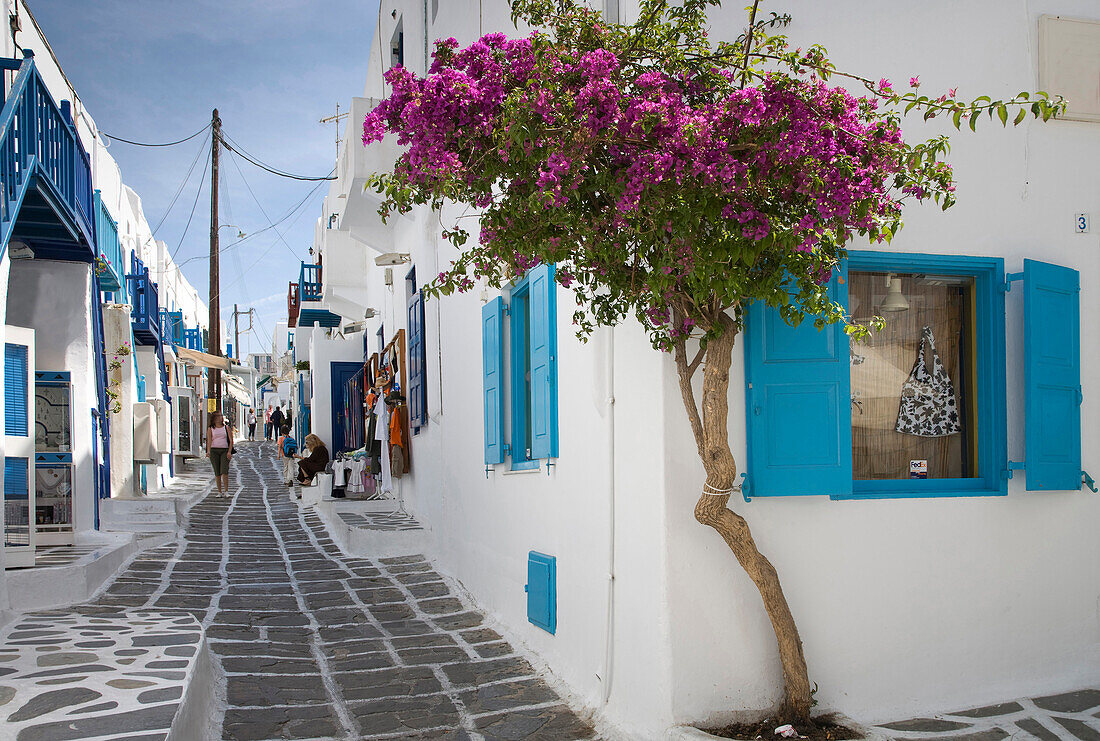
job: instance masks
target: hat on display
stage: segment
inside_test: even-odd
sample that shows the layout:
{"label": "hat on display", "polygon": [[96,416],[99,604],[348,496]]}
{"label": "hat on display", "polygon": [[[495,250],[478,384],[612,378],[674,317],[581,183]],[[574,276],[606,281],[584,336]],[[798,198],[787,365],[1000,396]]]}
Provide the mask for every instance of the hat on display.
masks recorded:
{"label": "hat on display", "polygon": [[400,391],[395,390],[386,396],[385,401],[388,404],[397,404],[406,402],[406,397],[399,392]]}

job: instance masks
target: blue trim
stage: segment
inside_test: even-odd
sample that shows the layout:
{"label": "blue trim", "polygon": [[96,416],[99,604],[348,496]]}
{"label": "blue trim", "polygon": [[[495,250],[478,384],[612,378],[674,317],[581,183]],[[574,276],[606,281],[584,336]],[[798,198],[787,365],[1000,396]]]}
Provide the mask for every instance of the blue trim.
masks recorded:
{"label": "blue trim", "polygon": [[64,371],[59,372],[55,371],[35,371],[35,385],[50,386],[54,386],[67,385],[71,383],[71,373]]}
{"label": "blue trim", "polygon": [[530,551],[528,561],[527,584],[526,583],[528,621],[552,634],[556,634],[556,557]]}
{"label": "blue trim", "polygon": [[[498,296],[482,307],[481,322],[482,335],[483,391],[482,397],[483,405],[484,459],[485,464],[494,465],[503,462],[506,454],[505,450],[503,401],[505,390],[504,372],[503,331],[504,303],[502,298]],[[382,329],[379,333],[380,342]]]}
{"label": "blue trim", "polygon": [[35,453],[35,463],[38,464],[48,465],[64,463],[72,463],[72,453],[39,452]]}
{"label": "blue trim", "polygon": [[508,378],[511,409],[511,433],[509,443],[511,455],[511,470],[529,470],[538,466],[538,461],[528,457],[524,434],[529,423],[527,406],[530,400],[530,390],[527,384],[527,377],[530,371],[530,308],[529,275],[511,289],[508,311],[510,347],[509,359],[510,363]]}
{"label": "blue trim", "polygon": [[839,499],[925,498],[930,497],[995,496],[1007,494],[1007,444],[1005,302],[1004,292],[1005,278],[1003,258],[868,251],[850,251],[848,259],[849,270],[887,272],[929,272],[938,274],[971,276],[975,279],[976,335],[975,339],[978,442],[977,460],[979,477],[971,479],[881,480],[855,480],[851,497],[832,497]]}
{"label": "blue trim", "polygon": [[[363,369],[363,364],[358,362],[332,361],[330,365],[330,378],[331,392],[330,401],[332,438],[330,448],[332,458],[343,451],[355,449],[358,445],[349,447],[346,440],[343,410],[345,405],[346,389],[347,382]],[[388,429],[386,435],[386,440],[390,439]]]}

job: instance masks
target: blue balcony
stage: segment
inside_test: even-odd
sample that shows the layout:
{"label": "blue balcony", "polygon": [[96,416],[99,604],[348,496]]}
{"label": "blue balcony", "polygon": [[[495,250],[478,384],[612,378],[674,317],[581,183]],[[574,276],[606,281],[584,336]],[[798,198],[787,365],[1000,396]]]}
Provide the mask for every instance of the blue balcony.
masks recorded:
{"label": "blue balcony", "polygon": [[320,301],[322,297],[321,266],[302,262],[301,267],[299,284],[300,288],[299,294],[301,302],[310,301]]}
{"label": "blue balcony", "polygon": [[128,290],[132,307],[131,319],[135,342],[141,345],[158,345],[161,339],[160,316],[156,284],[150,278],[149,271],[136,256],[132,256],[131,271],[126,277]]}
{"label": "blue balcony", "polygon": [[0,59],[0,70],[17,71],[8,91],[0,118],[0,250],[14,242],[20,242],[20,256],[91,263],[96,257],[92,181],[89,160],[74,128],[69,101],[55,102],[37,71],[32,51],[25,50],[23,60]]}
{"label": "blue balcony", "polygon": [[117,224],[103,203],[100,190],[96,190],[93,195],[93,210],[95,218],[95,225],[97,252],[96,272],[99,278],[101,290],[109,292],[120,291],[124,286],[126,272],[123,260],[123,253],[118,234]]}
{"label": "blue balcony", "polygon": [[182,336],[182,346],[188,349],[205,352],[204,331],[200,328],[184,328]]}
{"label": "blue balcony", "polygon": [[183,322],[183,315],[182,311],[171,312],[163,308],[160,311],[160,325],[163,341],[174,347],[182,345],[184,329]]}

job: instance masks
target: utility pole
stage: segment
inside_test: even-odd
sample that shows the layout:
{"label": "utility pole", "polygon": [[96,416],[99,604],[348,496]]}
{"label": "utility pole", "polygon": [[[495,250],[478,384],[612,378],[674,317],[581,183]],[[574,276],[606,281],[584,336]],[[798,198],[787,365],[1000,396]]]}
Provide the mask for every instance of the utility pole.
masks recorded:
{"label": "utility pole", "polygon": [[234,304],[234,337],[235,341],[234,346],[235,358],[240,363],[240,354],[239,331],[238,316],[245,315],[249,316],[249,325],[246,330],[246,332],[252,331],[252,318],[253,308],[246,311],[238,311],[238,304]]}
{"label": "utility pole", "polygon": [[[211,187],[210,264],[209,291],[209,340],[207,352],[216,356],[221,356],[220,320],[219,239],[218,208],[219,153],[221,120],[215,107],[212,114],[212,141],[211,162],[212,166]],[[221,411],[221,370],[213,367],[209,374],[208,398],[213,400],[213,411]]]}

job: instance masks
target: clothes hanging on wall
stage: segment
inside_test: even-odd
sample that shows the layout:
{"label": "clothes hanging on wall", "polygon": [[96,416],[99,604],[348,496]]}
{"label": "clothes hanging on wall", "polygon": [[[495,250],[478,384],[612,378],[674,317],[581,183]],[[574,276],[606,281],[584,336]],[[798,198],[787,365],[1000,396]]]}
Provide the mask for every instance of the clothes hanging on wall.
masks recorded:
{"label": "clothes hanging on wall", "polygon": [[376,401],[375,408],[375,413],[377,420],[375,427],[375,441],[380,454],[385,448],[387,455],[379,455],[379,469],[381,473],[381,477],[379,489],[381,493],[387,493],[393,491],[393,485],[390,467],[390,457],[387,449],[382,446],[388,439],[389,413],[383,398],[379,397]]}
{"label": "clothes hanging on wall", "polygon": [[941,437],[958,433],[961,429],[955,390],[950,378],[935,348],[934,336],[931,327],[926,325],[923,329],[917,357],[909,377],[903,385],[896,427],[897,432],[924,437]]}

